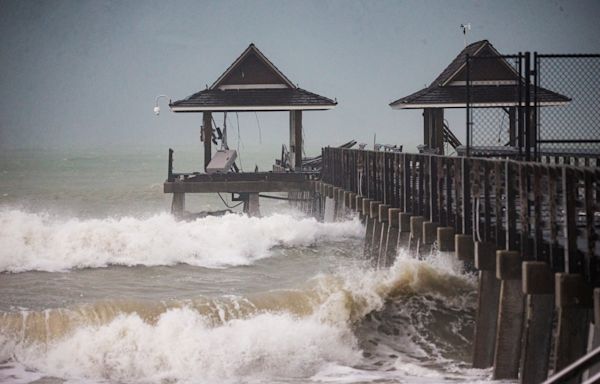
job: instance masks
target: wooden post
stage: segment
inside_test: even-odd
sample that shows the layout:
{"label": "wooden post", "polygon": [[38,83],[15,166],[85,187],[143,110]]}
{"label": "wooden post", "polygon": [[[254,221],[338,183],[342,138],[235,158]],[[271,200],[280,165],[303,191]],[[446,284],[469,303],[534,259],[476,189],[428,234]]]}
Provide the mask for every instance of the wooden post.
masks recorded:
{"label": "wooden post", "polygon": [[496,335],[496,331],[500,288],[500,282],[496,277],[496,247],[494,243],[482,242],[475,242],[475,268],[479,270],[478,289],[478,298],[477,313],[473,346],[473,368],[486,368],[493,365]]}
{"label": "wooden post", "polygon": [[302,139],[302,110],[294,110],[290,112],[290,154],[291,168],[295,170],[301,169],[302,163],[302,150],[303,146]]}
{"label": "wooden post", "polygon": [[388,229],[389,229],[388,212],[390,208],[390,204],[380,204],[378,211],[378,220],[381,226],[381,232],[379,236],[379,241],[378,254],[373,255],[377,257],[377,268],[379,269],[385,267],[386,249],[386,244]]}
{"label": "wooden post", "polygon": [[173,195],[171,211],[172,214],[177,217],[181,217],[185,209],[185,193],[178,192],[174,193],[173,194]]}
{"label": "wooden post", "polygon": [[427,148],[425,149],[430,149],[431,147],[431,141],[432,136],[431,131],[431,123],[432,117],[431,110],[430,108],[426,108],[424,109],[423,110],[423,124],[424,122],[423,131],[423,145]]}
{"label": "wooden post", "polygon": [[381,201],[370,201],[370,207],[369,216],[371,221],[373,221],[373,226],[371,239],[371,244],[370,251],[367,257],[371,257],[376,263],[379,252],[380,242],[382,230],[383,226],[379,219],[379,208],[382,203]]}
{"label": "wooden post", "polygon": [[523,291],[526,295],[525,319],[524,323],[520,381],[524,384],[537,384],[547,379],[551,345],[552,324],[554,309],[554,276],[548,264],[540,261],[529,261],[523,263]]}
{"label": "wooden post", "polygon": [[384,266],[387,267],[391,266],[393,263],[397,252],[397,248],[399,236],[399,215],[401,210],[398,208],[390,208],[388,211],[388,229],[386,241],[385,254],[385,261]]}
{"label": "wooden post", "polygon": [[430,111],[432,111],[431,134],[432,140],[431,147],[436,149],[436,154],[441,155],[445,154],[444,153],[443,128],[444,120],[444,108],[435,108]]}
{"label": "wooden post", "polygon": [[203,112],[203,129],[204,135],[203,133],[204,145],[204,167],[205,171],[212,157],[212,112]]}
{"label": "wooden post", "polygon": [[[587,339],[591,314],[591,309],[593,305],[592,290],[581,274],[556,273],[555,277],[555,295],[556,305],[558,312],[558,318],[557,333],[555,345],[555,362],[554,371],[558,372],[585,354],[587,345]],[[569,382],[578,383],[577,379]]]}
{"label": "wooden post", "polygon": [[521,351],[521,342],[523,319],[523,303],[521,259],[520,252],[503,250],[497,252],[496,270],[497,278],[501,280],[500,291],[500,299],[494,360],[493,379],[516,379],[518,376]]}
{"label": "wooden post", "polygon": [[257,193],[248,193],[248,198],[244,205],[244,212],[248,214],[249,216],[254,217],[259,217],[260,215],[259,200],[259,194]]}

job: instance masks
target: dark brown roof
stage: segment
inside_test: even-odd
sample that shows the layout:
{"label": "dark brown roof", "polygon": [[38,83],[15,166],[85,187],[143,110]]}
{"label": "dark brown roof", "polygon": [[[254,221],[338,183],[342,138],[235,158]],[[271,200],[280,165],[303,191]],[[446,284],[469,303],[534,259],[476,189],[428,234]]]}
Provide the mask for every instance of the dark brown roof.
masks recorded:
{"label": "dark brown roof", "polygon": [[[492,57],[488,60],[479,60],[477,65],[469,70],[470,81],[481,81],[485,83],[469,86],[470,105],[474,107],[511,106],[517,105],[519,101],[519,88],[517,84],[521,77],[510,64],[503,58],[496,58],[499,54],[489,41],[483,40],[469,45],[462,50],[459,54],[428,87],[390,103],[391,107],[395,109],[415,109],[439,107],[444,108],[466,108],[467,89],[465,84],[466,60],[467,55],[477,57]],[[569,102],[569,98],[538,86],[537,90],[538,100],[541,105],[557,105]],[[520,99],[524,102],[524,88]],[[511,86],[510,81],[516,83]],[[532,97],[534,91],[532,86]]]}
{"label": "dark brown roof", "polygon": [[[445,108],[462,108],[466,107],[466,86],[447,86],[445,87],[432,87],[426,88],[389,104],[394,108],[400,109],[405,108],[432,108],[436,107]],[[470,105],[474,107],[498,107],[517,106],[519,102],[519,87],[514,85],[484,85],[470,87]],[[539,105],[557,105],[567,103],[571,100],[567,97],[540,87],[536,90]],[[525,103],[525,90],[521,87],[521,102]],[[531,99],[533,104],[534,91],[532,86],[531,91]]]}
{"label": "dark brown roof", "polygon": [[332,109],[338,102],[297,87],[272,63],[258,49],[254,44],[250,44],[247,48],[213,84],[210,88],[198,92],[184,99],[169,104],[173,112],[229,111],[264,111],[309,109],[316,110]]}
{"label": "dark brown roof", "polygon": [[330,99],[310,92],[300,88],[288,89],[251,89],[229,90],[209,89],[201,91],[185,99],[174,102],[170,105],[174,112],[216,111],[240,111],[247,110],[256,111],[279,110],[300,109],[330,109],[338,103]]}

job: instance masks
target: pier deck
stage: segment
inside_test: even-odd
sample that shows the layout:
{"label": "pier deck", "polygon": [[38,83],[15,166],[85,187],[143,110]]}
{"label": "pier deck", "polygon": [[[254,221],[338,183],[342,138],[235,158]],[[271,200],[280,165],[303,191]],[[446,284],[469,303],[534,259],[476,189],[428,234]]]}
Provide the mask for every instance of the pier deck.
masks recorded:
{"label": "pier deck", "polygon": [[214,193],[218,192],[231,193],[285,192],[308,191],[311,187],[311,181],[316,174],[309,172],[287,173],[283,172],[251,172],[249,173],[203,174],[175,174],[173,180],[167,180],[164,184],[164,193]]}

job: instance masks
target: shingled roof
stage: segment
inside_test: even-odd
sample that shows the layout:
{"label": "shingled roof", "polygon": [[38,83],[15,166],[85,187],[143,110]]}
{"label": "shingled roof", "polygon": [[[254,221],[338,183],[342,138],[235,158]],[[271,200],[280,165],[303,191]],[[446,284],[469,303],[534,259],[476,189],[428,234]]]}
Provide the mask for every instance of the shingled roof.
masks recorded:
{"label": "shingled roof", "polygon": [[[518,105],[520,91],[521,100],[525,99],[525,88],[518,86],[520,76],[516,70],[504,59],[488,40],[482,40],[471,44],[464,48],[458,55],[429,86],[389,104],[394,109],[451,108],[466,108],[466,57],[490,57],[491,59],[479,60],[469,69],[470,91],[470,105],[474,107],[505,107]],[[537,96],[539,105],[557,105],[564,104],[570,101],[568,97],[537,86]],[[532,85],[531,90],[532,101],[535,90]]]}
{"label": "shingled roof", "polygon": [[254,44],[250,44],[247,48],[211,86],[184,99],[173,102],[170,106],[173,112],[230,111],[275,111],[298,110],[321,110],[330,109],[336,106],[337,102],[295,86]]}

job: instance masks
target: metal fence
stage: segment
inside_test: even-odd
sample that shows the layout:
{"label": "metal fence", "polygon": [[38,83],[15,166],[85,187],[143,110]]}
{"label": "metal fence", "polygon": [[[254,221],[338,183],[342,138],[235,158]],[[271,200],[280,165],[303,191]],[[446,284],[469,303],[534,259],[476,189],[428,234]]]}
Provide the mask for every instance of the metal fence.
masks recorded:
{"label": "metal fence", "polygon": [[527,84],[523,80],[525,76],[525,55],[467,56],[466,63],[467,155],[483,156],[522,157],[526,151],[525,145],[530,143],[525,140],[526,124],[524,117],[527,106],[525,94]]}
{"label": "metal fence", "polygon": [[568,154],[580,156],[600,156],[600,55],[545,55],[535,53],[534,57],[535,69],[534,75],[536,88],[542,87],[567,96],[571,100],[565,105],[543,107],[541,100],[535,100],[538,111],[537,116],[537,151],[540,155],[557,154]]}
{"label": "metal fence", "polygon": [[[466,156],[499,157],[587,166],[592,158],[600,158],[600,55],[548,55],[527,53],[515,55],[467,56],[466,61],[467,137]],[[506,69],[499,80],[494,80],[502,70],[502,64]]]}

